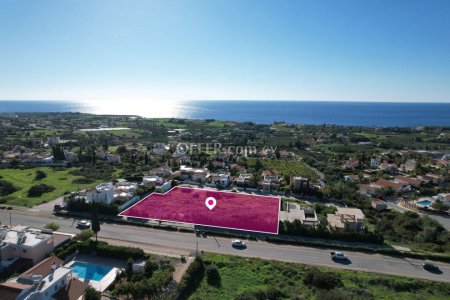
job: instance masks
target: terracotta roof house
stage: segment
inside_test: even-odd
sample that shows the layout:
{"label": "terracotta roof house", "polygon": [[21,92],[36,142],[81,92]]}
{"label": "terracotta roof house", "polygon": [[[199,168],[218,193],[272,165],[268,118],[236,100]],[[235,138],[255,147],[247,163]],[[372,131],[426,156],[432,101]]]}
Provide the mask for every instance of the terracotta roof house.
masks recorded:
{"label": "terracotta roof house", "polygon": [[373,186],[377,186],[381,188],[389,188],[389,187],[395,190],[395,191],[402,192],[410,191],[411,190],[411,186],[409,184],[401,183],[393,181],[386,180],[381,178],[377,181],[371,184]]}
{"label": "terracotta roof house", "polygon": [[412,185],[413,186],[419,187],[423,182],[424,184],[424,180],[418,178],[414,178],[405,176],[396,176],[394,179],[395,182],[403,183]]}
{"label": "terracotta roof house", "polygon": [[44,277],[50,274],[55,267],[59,267],[62,266],[63,262],[62,260],[55,256],[52,256],[48,258],[43,260],[42,261],[26,271],[19,276],[19,279],[26,279],[34,275],[40,275]]}
{"label": "terracotta roof house", "polygon": [[19,298],[19,297],[23,292],[31,287],[30,285],[26,285],[13,282],[8,282],[0,284],[0,299],[5,300],[15,300]]}
{"label": "terracotta roof house", "polygon": [[10,281],[0,284],[0,299],[5,300],[20,300],[33,299],[37,300],[58,299],[76,300],[81,299],[89,284],[80,281],[72,277],[72,268],[62,266],[63,261],[56,257],[49,257],[15,278],[10,279]]}
{"label": "terracotta roof house", "polygon": [[67,283],[64,288],[60,289],[57,293],[53,295],[53,298],[57,300],[75,300],[82,299],[82,297],[89,286],[88,284],[79,280],[75,278],[71,278]]}

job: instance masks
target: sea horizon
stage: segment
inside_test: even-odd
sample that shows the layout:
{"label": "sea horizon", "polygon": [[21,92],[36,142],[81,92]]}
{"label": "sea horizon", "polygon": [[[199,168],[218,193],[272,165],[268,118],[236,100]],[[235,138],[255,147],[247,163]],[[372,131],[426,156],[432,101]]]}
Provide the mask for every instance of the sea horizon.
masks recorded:
{"label": "sea horizon", "polygon": [[329,124],[355,126],[382,127],[446,126],[450,126],[450,102],[390,102],[327,100],[215,100],[153,101],[146,102],[130,101],[126,103],[119,101],[80,101],[58,100],[0,100],[0,113],[31,113],[72,112],[89,113],[101,115],[132,115],[150,118],[214,119],[223,121],[252,122],[259,124],[271,124],[275,122],[284,122],[292,124]]}

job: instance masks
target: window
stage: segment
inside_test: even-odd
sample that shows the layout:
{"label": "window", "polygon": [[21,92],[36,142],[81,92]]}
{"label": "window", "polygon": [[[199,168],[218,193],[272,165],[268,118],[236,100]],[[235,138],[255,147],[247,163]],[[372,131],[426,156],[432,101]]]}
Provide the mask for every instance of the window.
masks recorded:
{"label": "window", "polygon": [[27,253],[27,250],[25,249],[23,249],[23,253]]}

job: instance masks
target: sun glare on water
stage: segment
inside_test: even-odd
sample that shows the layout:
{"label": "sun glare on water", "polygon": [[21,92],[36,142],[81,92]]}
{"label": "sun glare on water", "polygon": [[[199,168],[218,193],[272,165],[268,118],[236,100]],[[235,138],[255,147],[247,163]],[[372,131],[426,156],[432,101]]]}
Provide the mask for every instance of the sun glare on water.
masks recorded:
{"label": "sun glare on water", "polygon": [[81,103],[80,108],[83,112],[97,114],[126,115],[136,115],[151,118],[179,118],[186,117],[188,113],[186,104],[180,101],[171,101],[165,100],[157,101],[153,100],[149,101],[137,100],[113,100],[109,101],[96,101]]}

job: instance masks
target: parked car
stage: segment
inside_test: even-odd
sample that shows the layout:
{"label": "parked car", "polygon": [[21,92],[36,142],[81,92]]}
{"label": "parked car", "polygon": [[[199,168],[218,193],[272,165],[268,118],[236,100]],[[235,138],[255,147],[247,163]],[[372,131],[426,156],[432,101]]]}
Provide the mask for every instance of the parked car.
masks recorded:
{"label": "parked car", "polygon": [[430,272],[440,272],[440,268],[436,265],[434,263],[428,262],[423,263],[423,269],[424,269]]}
{"label": "parked car", "polygon": [[55,204],[53,210],[56,211],[60,211],[65,209],[65,206],[62,204]]}
{"label": "parked car", "polygon": [[91,227],[91,223],[89,221],[85,220],[82,220],[77,223],[77,227],[81,229],[89,229]]}
{"label": "parked car", "polygon": [[344,260],[348,260],[348,255],[347,257],[344,253],[335,251],[331,251],[330,254],[332,259]]}
{"label": "parked car", "polygon": [[231,242],[233,247],[238,248],[246,248],[246,246],[245,242],[235,239],[237,240],[232,240],[232,242]]}

